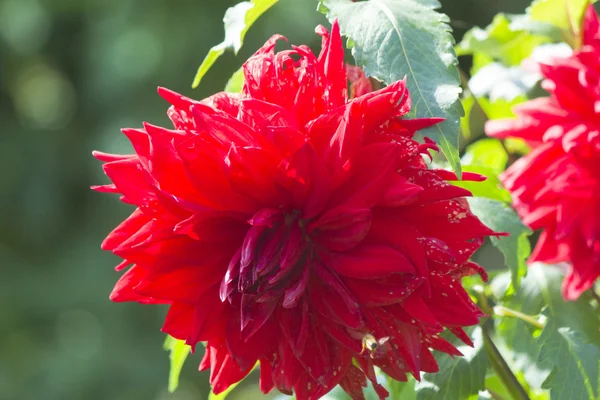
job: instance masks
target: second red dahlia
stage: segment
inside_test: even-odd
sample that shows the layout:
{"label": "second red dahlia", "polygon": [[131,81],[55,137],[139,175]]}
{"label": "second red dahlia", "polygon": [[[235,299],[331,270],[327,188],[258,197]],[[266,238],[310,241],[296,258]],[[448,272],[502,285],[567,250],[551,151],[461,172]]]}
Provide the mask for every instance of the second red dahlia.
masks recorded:
{"label": "second red dahlia", "polygon": [[404,80],[373,92],[367,78],[352,69],[355,97],[350,100],[339,27],[334,23],[331,34],[321,27],[316,30],[323,38],[322,52],[316,57],[305,45],[275,54],[275,36],[244,64],[245,83],[242,94],[220,93],[198,102],[164,89],[158,91],[172,105],[168,113],[175,126],[172,130],[145,124],[143,129],[124,129],[136,153],[131,155],[96,154],[113,183],[96,189],[119,194],[137,209],[107,237],[102,247],[125,259],[118,269],[128,268],[111,294],[112,300],[170,304],[163,331],[193,346],[206,341],[206,353],[200,369],[210,369],[210,381],[216,394],[245,377],[256,363],[260,362],[260,387],[265,394],[275,388],[300,400],[320,398],[338,384],[355,399],[363,399],[362,389],[370,379],[382,399],[388,394],[376,381],[374,367],[378,367],[395,380],[405,380],[407,375],[438,371],[431,348],[454,355],[461,354],[439,335],[446,327],[466,343],[471,343],[461,327],[477,324],[481,313],[461,286],[461,277],[483,271],[468,259],[490,232],[471,212],[463,197],[471,193],[445,182],[456,178],[451,172],[428,169],[423,158],[435,145],[413,141],[413,132],[436,123],[438,119],[403,119],[411,105]]}
{"label": "second red dahlia", "polygon": [[532,152],[514,163],[501,177],[503,184],[513,195],[513,204],[525,223],[533,229],[541,229],[542,233],[530,260],[550,263],[571,262],[571,269],[563,284],[563,294],[566,299],[572,300],[591,287],[600,274],[600,25],[594,7],[590,5],[585,14],[583,32],[583,46],[570,57],[556,59],[539,67],[544,77],[543,86],[552,96],[532,100],[514,108],[518,119],[489,121],[486,126],[486,134],[500,138],[515,137],[524,139],[533,148]]}

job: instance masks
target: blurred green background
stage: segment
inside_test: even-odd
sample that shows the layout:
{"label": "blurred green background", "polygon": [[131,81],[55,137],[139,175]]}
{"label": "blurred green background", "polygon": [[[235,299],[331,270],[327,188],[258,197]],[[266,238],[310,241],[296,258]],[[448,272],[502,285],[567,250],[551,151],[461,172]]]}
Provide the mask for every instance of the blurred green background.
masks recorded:
{"label": "blurred green background", "polygon": [[[295,44],[306,43],[318,51],[319,39],[312,31],[318,23],[326,23],[313,0],[282,0],[251,28],[239,56],[225,54],[194,92],[190,87],[196,69],[209,48],[223,39],[222,15],[235,1],[209,0],[0,0],[0,273],[0,400],[74,400],[78,399],[143,400],[179,400],[206,399],[208,374],[196,372],[201,354],[190,356],[184,368],[179,390],[173,394],[167,393],[168,354],[162,350],[164,335],[160,333],[165,308],[109,302],[108,296],[119,275],[111,269],[119,260],[98,248],[105,235],[132,211],[114,196],[93,193],[88,186],[108,182],[90,152],[95,149],[116,153],[130,153],[129,144],[119,131],[120,127],[139,127],[142,121],[168,126],[165,103],[156,93],[156,86],[163,86],[199,99],[222,89],[229,76],[273,33],[283,33]],[[498,11],[523,12],[528,0],[442,0],[444,12],[450,15],[457,38],[474,25],[486,26]],[[256,388],[248,385],[231,398],[255,398]]]}

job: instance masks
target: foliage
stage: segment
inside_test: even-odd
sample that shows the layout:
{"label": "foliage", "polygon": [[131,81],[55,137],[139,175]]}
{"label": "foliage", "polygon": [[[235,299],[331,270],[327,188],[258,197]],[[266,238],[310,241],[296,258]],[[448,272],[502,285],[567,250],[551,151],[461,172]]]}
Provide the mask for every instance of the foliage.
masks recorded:
{"label": "foliage", "polygon": [[170,357],[170,368],[168,386],[169,392],[174,392],[177,388],[179,384],[179,377],[185,361],[191,349],[185,343],[185,341],[179,340],[167,335],[163,348],[170,352],[169,359]]}
{"label": "foliage", "polygon": [[225,37],[224,41],[211,48],[209,52],[201,64],[194,79],[192,86],[194,88],[198,87],[202,79],[218,58],[228,49],[233,50],[236,55],[243,45],[244,38],[248,30],[259,17],[279,0],[253,0],[239,3],[227,10],[223,19],[225,32]]}
{"label": "foliage", "polygon": [[[579,356],[570,353],[583,345],[592,357],[600,348],[600,317],[597,310],[591,305],[589,297],[585,296],[574,302],[564,302],[560,292],[565,266],[554,266],[537,263],[530,266],[527,276],[522,280],[520,291],[508,296],[503,295],[509,279],[505,274],[496,277],[491,284],[499,303],[494,309],[495,313],[496,340],[503,349],[503,354],[515,370],[522,371],[528,385],[535,389],[555,388],[554,393],[550,392],[551,399],[560,394],[566,383],[555,377],[556,373],[551,373],[556,365],[560,365],[560,371],[567,362],[582,363],[574,359]],[[582,379],[590,373],[585,371],[587,366],[582,364],[582,375],[577,379],[577,371],[562,371],[559,377],[564,377],[563,372],[573,374],[569,380]]]}
{"label": "foliage", "polygon": [[600,349],[587,341],[583,335],[569,327],[557,327],[555,320],[550,317],[539,339],[541,343],[539,358],[541,362],[552,365],[552,370],[542,387],[550,389],[551,398],[560,400],[575,399],[588,399],[593,400],[598,398],[598,377],[600,377]]}
{"label": "foliage", "polygon": [[497,14],[489,26],[484,29],[476,27],[467,32],[460,43],[457,46],[457,53],[459,56],[477,53],[484,54],[490,58],[501,62],[506,65],[518,65],[526,58],[530,55],[534,48],[550,40],[546,37],[539,35],[532,34],[522,29],[516,30],[511,26],[511,21],[507,15],[503,14]]}
{"label": "foliage", "polygon": [[242,88],[244,83],[244,78],[243,69],[240,68],[231,76],[226,85],[224,90],[227,92],[236,93],[242,92]]}
{"label": "foliage", "polygon": [[445,121],[423,131],[422,134],[431,138],[438,144],[454,170],[460,175],[461,168],[458,155],[459,121],[464,112],[459,100],[460,89],[456,58],[452,47],[453,43],[447,16],[434,11],[441,6],[437,0],[418,1],[414,0],[373,0],[366,2],[353,2],[349,0],[324,0],[324,5],[329,19],[338,18],[343,34],[348,35],[350,46],[357,65],[362,66],[367,75],[388,84],[406,77],[412,100],[415,117],[444,117]]}
{"label": "foliage", "polygon": [[468,190],[475,196],[488,198],[504,202],[510,202],[510,194],[506,190],[502,188],[498,175],[505,169],[508,159],[508,155],[504,147],[501,142],[495,139],[481,139],[470,145],[466,149],[461,161],[464,171],[477,173],[488,178],[483,182],[461,181],[454,182],[455,185],[462,187]]}
{"label": "foliage", "polygon": [[[132,125],[143,119],[164,119],[164,104],[147,89],[159,84],[180,89],[187,85],[200,52],[222,39],[220,21],[224,11],[225,39],[209,50],[198,70],[193,86],[202,84],[198,98],[221,89],[240,93],[243,81],[239,58],[223,57],[209,80],[205,75],[224,53],[250,53],[270,35],[279,31],[293,38],[309,38],[316,23],[325,23],[310,2],[255,0],[238,3],[215,1],[150,2],[124,1],[59,2],[7,0],[0,5],[0,44],[3,50],[0,114],[5,132],[0,152],[9,167],[1,172],[6,199],[2,199],[2,259],[9,277],[1,285],[5,306],[0,314],[0,372],[0,398],[80,398],[167,399],[176,387],[181,398],[208,398],[206,376],[197,377],[197,358],[183,342],[168,337],[164,345],[171,359],[167,385],[164,353],[160,352],[154,312],[137,307],[116,308],[105,297],[116,277],[105,265],[115,261],[97,251],[97,242],[122,215],[111,203],[89,197],[86,186],[103,178],[87,155],[89,147],[108,147],[124,154],[130,151],[124,139],[114,139],[114,133],[121,125]],[[489,227],[512,235],[492,239],[482,250],[482,265],[498,263],[499,269],[489,268],[491,283],[469,276],[463,282],[489,318],[469,332],[475,347],[462,346],[446,332],[465,357],[436,356],[441,370],[435,374],[423,374],[421,381],[396,382],[377,372],[393,399],[510,399],[517,383],[531,400],[599,398],[600,306],[590,293],[573,302],[563,301],[560,288],[567,265],[525,265],[534,239],[509,205],[510,197],[497,176],[529,148],[523,141],[482,139],[485,120],[514,117],[512,107],[528,99],[546,94],[539,87],[539,76],[527,69],[527,61],[554,44],[580,46],[580,21],[589,0],[517,0],[514,10],[502,2],[478,2],[470,10],[462,0],[444,0],[444,10],[452,19],[437,11],[441,3],[435,0],[324,0],[320,10],[339,21],[356,64],[363,67],[368,75],[386,84],[406,76],[417,117],[446,117],[445,123],[424,132],[439,144],[452,169],[486,175],[486,182],[456,181],[476,196],[469,200],[472,209]],[[255,398],[242,391],[251,385],[257,393],[254,374],[235,391],[209,396],[213,399]],[[502,367],[484,344],[486,331],[510,369]],[[461,100],[456,54],[461,57],[465,92]],[[337,389],[330,394],[332,398],[347,398]],[[478,26],[461,35],[461,25]],[[373,389],[368,389],[366,399],[376,399]],[[461,39],[453,51],[454,38]]]}
{"label": "foliage", "polygon": [[528,257],[531,250],[528,237],[532,233],[531,230],[525,227],[515,212],[506,204],[496,200],[480,197],[474,197],[469,199],[469,204],[473,213],[479,217],[482,222],[497,232],[509,233],[508,236],[491,237],[492,244],[500,250],[504,254],[505,262],[511,272],[511,282],[514,290],[518,290],[521,278],[527,273],[527,267],[525,261]]}
{"label": "foliage", "polygon": [[[552,42],[563,41],[574,44],[579,31],[579,22],[587,1],[535,0],[525,13],[519,15],[498,13],[487,28],[472,28],[456,47],[456,54],[473,56],[472,77],[462,76],[468,84],[460,105],[456,55],[453,51],[448,18],[435,10],[441,5],[435,0],[375,0],[355,2],[350,0],[324,0],[317,8],[331,20],[337,19],[357,65],[362,67],[367,75],[387,84],[406,77],[417,117],[444,117],[446,122],[423,133],[437,142],[449,163],[435,161],[435,165],[451,166],[460,176],[461,171],[474,172],[486,176],[486,182],[459,181],[454,184],[471,191],[474,197],[468,199],[471,209],[488,227],[508,235],[491,238],[490,242],[503,256],[507,272],[491,271],[494,278],[488,285],[473,277],[464,280],[465,285],[492,319],[469,331],[474,347],[462,345],[457,338],[446,333],[446,337],[460,349],[464,356],[454,358],[444,354],[436,354],[440,372],[424,373],[419,381],[395,382],[377,370],[378,376],[394,398],[436,399],[449,398],[474,400],[507,397],[539,399],[593,398],[598,395],[598,364],[600,337],[597,309],[585,296],[575,302],[564,303],[559,290],[565,267],[534,264],[528,268],[526,263],[531,251],[531,230],[524,225],[510,205],[510,195],[501,185],[499,176],[515,157],[528,151],[526,143],[513,140],[480,139],[485,120],[513,117],[513,106],[540,94],[538,88],[539,74],[523,67],[524,61],[554,51]],[[231,8],[225,18],[226,31],[236,33],[211,50],[201,75],[211,66],[213,54],[221,54],[224,47],[238,51],[248,26],[243,24],[245,30],[228,27],[228,21],[240,21],[243,17],[233,18]],[[227,82],[226,91],[239,92],[243,84],[243,74],[239,69]],[[460,160],[458,143],[459,131],[467,145]],[[333,398],[345,398],[343,392],[338,387],[329,395]],[[377,397],[370,388],[365,398]],[[227,393],[212,398],[224,398]],[[241,39],[236,45],[232,38]]]}
{"label": "foliage", "polygon": [[473,341],[474,347],[463,345],[456,337],[450,340],[462,353],[463,357],[452,357],[446,354],[437,354],[436,359],[441,370],[437,373],[427,373],[423,374],[422,380],[416,384],[417,400],[458,399],[465,399],[472,395],[476,395],[485,388],[484,384],[487,370],[489,366],[488,356],[484,347],[481,327],[470,330],[470,335]]}
{"label": "foliage", "polygon": [[591,0],[534,0],[526,12],[526,22],[534,29],[544,29],[551,34],[558,34],[565,41],[575,44],[578,43],[576,39],[580,33],[580,29],[581,23],[585,9]]}

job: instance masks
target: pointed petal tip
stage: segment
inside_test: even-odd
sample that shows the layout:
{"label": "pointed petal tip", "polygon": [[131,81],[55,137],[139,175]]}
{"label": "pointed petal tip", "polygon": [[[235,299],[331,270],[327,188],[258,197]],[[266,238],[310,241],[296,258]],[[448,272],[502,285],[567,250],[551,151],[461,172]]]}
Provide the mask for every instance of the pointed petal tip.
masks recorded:
{"label": "pointed petal tip", "polygon": [[127,155],[122,155],[112,154],[94,150],[93,152],[92,150],[92,156],[100,161],[107,162],[117,161],[125,159],[131,156]]}
{"label": "pointed petal tip", "polygon": [[170,102],[170,99],[181,97],[179,94],[171,90],[164,87],[158,86],[157,89],[157,93],[164,99],[168,102]]}

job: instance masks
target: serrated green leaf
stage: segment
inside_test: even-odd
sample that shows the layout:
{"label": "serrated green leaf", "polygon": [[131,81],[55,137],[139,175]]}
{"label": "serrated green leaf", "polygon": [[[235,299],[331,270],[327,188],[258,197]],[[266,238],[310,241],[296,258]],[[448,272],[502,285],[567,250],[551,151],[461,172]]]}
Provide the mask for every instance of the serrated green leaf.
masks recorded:
{"label": "serrated green leaf", "polygon": [[584,334],[589,341],[600,347],[600,316],[592,307],[590,301],[589,293],[585,293],[576,301],[565,301],[562,297],[561,289],[567,266],[565,265],[558,266],[536,263],[529,266],[529,273],[531,277],[527,276],[528,282],[528,288],[527,297],[522,299],[525,302],[535,304],[534,295],[538,298],[538,307],[543,306],[548,306],[550,315],[554,318],[558,326],[563,327],[570,327]]}
{"label": "serrated green leaf", "polygon": [[[576,301],[565,302],[561,294],[561,287],[565,272],[565,267],[535,263],[529,266],[527,275],[521,282],[521,287],[516,293],[501,300],[501,305],[534,317],[540,313],[544,307],[548,307],[548,312],[554,320],[557,326],[563,327],[567,326],[585,335],[586,339],[600,347],[600,317],[594,310],[586,293]],[[537,389],[541,388],[552,367],[540,363],[538,359],[541,343],[537,338],[539,330],[522,320],[508,317],[495,317],[496,333],[495,341],[501,349],[505,358],[514,369],[522,371],[529,385]],[[497,298],[501,299],[506,291],[507,283],[510,279],[507,273],[494,278],[491,284]]]}
{"label": "serrated green leaf", "polygon": [[231,93],[241,93],[244,83],[244,75],[243,70],[244,69],[240,68],[231,76],[226,85],[224,91]]}
{"label": "serrated green leaf", "polygon": [[182,340],[178,340],[168,335],[162,348],[170,352],[170,367],[168,385],[168,390],[172,393],[177,389],[179,382],[179,377],[184,363],[190,351],[190,347]]}
{"label": "serrated green leaf", "polygon": [[219,57],[227,50],[232,50],[236,55],[243,45],[244,37],[248,30],[258,18],[279,0],[252,0],[239,3],[232,7],[228,8],[223,19],[224,24],[225,36],[224,41],[211,48],[199,68],[193,82],[192,87],[196,88],[200,83],[205,74]]}
{"label": "serrated green leaf", "polygon": [[458,155],[459,121],[464,112],[459,100],[460,89],[456,58],[453,47],[453,40],[446,15],[434,11],[441,6],[437,0],[373,0],[366,2],[353,2],[349,0],[324,0],[329,20],[338,19],[343,34],[352,40],[352,52],[357,64],[363,68],[366,74],[388,84],[402,79],[406,76],[413,104],[413,114],[417,117],[443,117],[446,121],[420,132],[426,136],[437,142],[455,172],[460,175],[461,168]]}
{"label": "serrated green leaf", "polygon": [[484,29],[476,27],[468,31],[464,36],[461,42],[457,45],[456,50],[458,55],[483,54],[492,59],[500,61],[506,65],[519,65],[523,60],[529,56],[535,47],[550,40],[549,38],[539,35],[532,34],[523,30],[513,30],[511,27],[511,22],[505,14],[497,14],[490,25]]}
{"label": "serrated green leaf", "polygon": [[600,349],[592,344],[586,342],[585,336],[569,327],[559,327],[551,314],[539,339],[541,344],[539,360],[553,367],[552,372],[543,384],[543,388],[550,389],[551,400],[559,400],[588,399],[593,400],[598,398],[598,378],[600,374]]}
{"label": "serrated green leaf", "polygon": [[452,357],[444,353],[435,352],[435,356],[440,370],[436,373],[423,373],[421,381],[415,384],[418,400],[459,399],[466,399],[484,389],[484,384],[487,370],[489,366],[489,360],[484,348],[481,327],[476,327],[469,330],[474,343],[474,347],[463,345],[455,338],[448,338],[462,353],[463,357]]}
{"label": "serrated green leaf", "polygon": [[484,224],[497,232],[507,232],[511,236],[495,237],[491,237],[492,244],[500,250],[504,256],[505,262],[511,272],[511,283],[516,291],[519,287],[521,279],[527,272],[526,260],[530,254],[531,250],[528,238],[533,232],[523,224],[518,216],[510,206],[500,201],[479,197],[474,197],[468,199],[472,212],[479,217]]}

